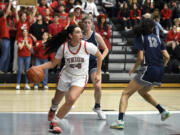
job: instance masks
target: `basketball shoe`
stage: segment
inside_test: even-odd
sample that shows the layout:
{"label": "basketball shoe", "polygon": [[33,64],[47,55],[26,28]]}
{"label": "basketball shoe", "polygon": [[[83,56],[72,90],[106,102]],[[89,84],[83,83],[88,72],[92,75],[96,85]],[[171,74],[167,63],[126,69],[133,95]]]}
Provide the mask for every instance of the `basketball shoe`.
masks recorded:
{"label": "basketball shoe", "polygon": [[93,111],[96,112],[100,120],[106,120],[106,116],[100,108],[93,108]]}
{"label": "basketball shoe", "polygon": [[161,114],[160,112],[161,116],[161,120],[164,121],[168,118],[170,117],[170,112],[169,112],[167,110],[163,111]]}
{"label": "basketball shoe", "polygon": [[124,127],[124,121],[122,120],[118,120],[114,121],[111,125],[110,128],[117,129],[123,129]]}
{"label": "basketball shoe", "polygon": [[62,129],[59,127],[57,122],[55,121],[54,121],[50,123],[49,128],[49,132],[56,134],[58,134],[62,132]]}

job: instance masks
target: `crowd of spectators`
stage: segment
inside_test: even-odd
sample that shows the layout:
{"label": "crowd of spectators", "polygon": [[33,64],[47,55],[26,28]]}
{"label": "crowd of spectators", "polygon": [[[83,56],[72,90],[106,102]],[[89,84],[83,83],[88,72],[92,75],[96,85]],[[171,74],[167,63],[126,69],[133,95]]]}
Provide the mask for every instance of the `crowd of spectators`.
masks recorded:
{"label": "crowd of spectators", "polygon": [[[110,49],[111,47],[110,43],[111,31],[110,26],[106,22],[106,15],[98,12],[96,5],[93,0],[82,1],[80,0],[54,0],[50,1],[44,0],[39,0],[36,6],[21,6],[17,4],[14,4],[14,1],[10,0],[7,2],[0,2],[0,48],[0,73],[2,74],[11,72],[17,74],[17,84],[16,89],[20,89],[21,75],[23,72],[25,75],[25,89],[30,89],[26,75],[27,69],[31,66],[40,64],[54,59],[55,54],[48,55],[44,55],[44,44],[48,39],[57,34],[61,31],[65,29],[69,26],[74,24],[82,26],[81,20],[88,15],[95,19],[99,18],[101,23],[94,22],[94,28],[103,38],[107,44]],[[43,86],[47,89],[48,75],[48,71],[45,71],[45,78],[43,82]],[[57,68],[49,72],[53,74],[56,72]],[[34,88],[38,88],[38,84],[35,84]],[[106,66],[108,62],[108,59],[106,59]],[[108,69],[104,69],[105,73]]]}
{"label": "crowd of spectators", "polygon": [[[168,52],[170,53],[171,59],[168,65],[168,67],[166,67],[166,72],[171,73],[179,73],[180,71],[180,57],[178,52],[180,52],[179,46],[180,42],[180,2],[177,0],[116,0],[116,3],[114,3],[110,0],[103,0],[102,3],[104,4],[104,8],[107,9],[109,17],[110,17],[116,28],[120,30],[121,31],[128,31],[132,30],[134,26],[140,23],[143,17],[147,18],[148,17],[152,17],[153,20],[154,18],[155,24],[155,32],[159,38],[160,38],[166,43]],[[111,4],[110,3],[114,5],[112,9],[106,6]],[[113,10],[114,14],[115,15],[111,15]]]}
{"label": "crowd of spectators", "polygon": [[[111,29],[106,20],[107,18],[111,19],[114,25],[120,30],[130,31],[135,25],[140,23],[143,16],[148,13],[152,16],[156,23],[156,34],[162,38],[161,32],[165,34],[164,39],[167,45],[168,50],[171,55],[172,60],[169,65],[168,72],[179,72],[180,66],[180,58],[179,54],[180,49],[179,45],[180,39],[180,2],[177,0],[102,0],[98,0],[102,7],[104,13],[99,13],[94,0],[38,0],[37,6],[21,6],[13,3],[17,1],[8,0],[10,1],[0,2],[0,65],[0,73],[6,73],[10,72],[17,73],[17,83],[20,83],[21,78],[20,76],[24,68],[24,74],[30,66],[39,64],[54,59],[54,54],[47,56],[42,55],[43,53],[43,43],[48,39],[65,29],[70,25],[77,24],[81,26],[81,19],[87,15],[96,18],[94,24],[94,30],[102,36],[109,50],[111,50],[110,37],[111,39]],[[104,61],[103,71],[108,73],[108,56]],[[47,86],[47,75],[43,85]],[[57,72],[56,70],[52,70],[51,73]],[[27,84],[27,89],[29,89]]]}

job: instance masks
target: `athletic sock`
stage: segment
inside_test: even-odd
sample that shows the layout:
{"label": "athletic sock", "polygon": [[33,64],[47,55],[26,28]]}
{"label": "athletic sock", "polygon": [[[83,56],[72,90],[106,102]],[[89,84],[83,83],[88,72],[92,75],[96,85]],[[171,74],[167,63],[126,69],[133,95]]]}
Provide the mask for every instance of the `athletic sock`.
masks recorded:
{"label": "athletic sock", "polygon": [[58,107],[58,104],[53,104],[53,99],[52,102],[50,109],[53,111],[56,111]]}
{"label": "athletic sock", "polygon": [[95,103],[94,109],[95,107],[95,109],[100,108],[100,104],[99,103]]}
{"label": "athletic sock", "polygon": [[125,114],[120,112],[118,118],[118,120],[123,120],[124,116],[124,115]]}
{"label": "athletic sock", "polygon": [[165,110],[159,103],[156,107],[161,114],[164,110],[165,112]]}

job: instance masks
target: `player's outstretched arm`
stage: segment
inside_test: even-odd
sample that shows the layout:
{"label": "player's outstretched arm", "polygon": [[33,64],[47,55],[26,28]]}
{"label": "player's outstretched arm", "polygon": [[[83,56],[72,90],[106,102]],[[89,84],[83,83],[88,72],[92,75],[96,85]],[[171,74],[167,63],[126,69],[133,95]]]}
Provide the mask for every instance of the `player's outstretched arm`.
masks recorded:
{"label": "player's outstretched arm", "polygon": [[53,68],[58,64],[62,65],[61,64],[61,59],[56,59],[56,58],[53,60],[48,62],[38,66],[40,67],[44,70],[45,69],[51,69]]}

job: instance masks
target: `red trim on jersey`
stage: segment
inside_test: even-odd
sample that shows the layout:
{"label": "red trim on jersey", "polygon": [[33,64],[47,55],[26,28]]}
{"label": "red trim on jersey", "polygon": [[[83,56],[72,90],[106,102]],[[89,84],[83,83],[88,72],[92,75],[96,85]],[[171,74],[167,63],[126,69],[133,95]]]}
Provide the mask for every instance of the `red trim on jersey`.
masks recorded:
{"label": "red trim on jersey", "polygon": [[64,68],[63,68],[60,73],[57,79],[57,84],[56,82],[57,88],[58,90],[58,83],[63,71],[64,71]]}
{"label": "red trim on jersey", "polygon": [[71,51],[69,47],[69,42],[68,44],[68,48],[70,52],[71,53],[75,55],[78,53],[81,47],[81,43],[80,41],[80,45],[78,49],[75,53]]}
{"label": "red trim on jersey", "polygon": [[65,42],[63,45],[63,55],[64,57],[65,47]]}
{"label": "red trim on jersey", "polygon": [[83,89],[82,94],[83,92],[84,91],[86,86],[87,84],[88,79],[88,75],[86,75],[85,84],[83,88],[85,88]]}
{"label": "red trim on jersey", "polygon": [[85,52],[88,54],[86,47],[86,40],[84,43]]}

